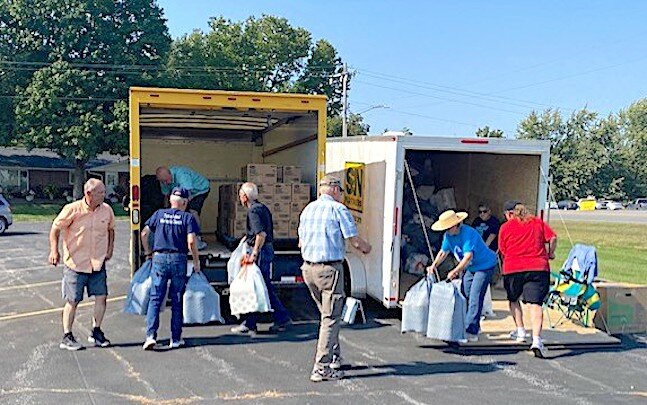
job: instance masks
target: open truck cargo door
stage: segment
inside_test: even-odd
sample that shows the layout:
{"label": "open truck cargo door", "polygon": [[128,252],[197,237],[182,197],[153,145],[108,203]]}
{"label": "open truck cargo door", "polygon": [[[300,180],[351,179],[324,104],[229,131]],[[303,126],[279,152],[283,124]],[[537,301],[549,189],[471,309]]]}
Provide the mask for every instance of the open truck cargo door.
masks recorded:
{"label": "open truck cargo door", "polygon": [[[242,180],[241,168],[251,165],[300,168],[299,189],[307,191],[306,202],[316,196],[316,185],[325,172],[326,96],[290,94],[217,91],[135,87],[130,89],[130,166],[131,268],[134,273],[142,259],[140,232],[149,216],[160,206],[158,184],[155,178],[155,169],[160,166],[187,166],[209,179],[211,188],[200,217],[203,236],[209,247],[200,253],[205,266],[205,272],[211,283],[220,284],[227,279],[223,275],[232,245],[222,238],[222,228],[226,226],[228,236],[239,240],[244,232],[244,218],[227,218],[228,223],[224,224],[220,201],[230,196],[220,196],[221,186],[231,184],[233,191]],[[278,178],[273,186],[271,181],[261,186],[266,188],[267,204],[271,211],[274,207],[276,259],[273,268],[273,281],[298,280],[300,273],[298,262],[299,256],[295,232],[290,232],[290,220],[299,215],[291,212],[293,185],[279,186]],[[273,187],[280,191],[282,199],[273,200]],[[281,220],[281,230],[276,224]]]}

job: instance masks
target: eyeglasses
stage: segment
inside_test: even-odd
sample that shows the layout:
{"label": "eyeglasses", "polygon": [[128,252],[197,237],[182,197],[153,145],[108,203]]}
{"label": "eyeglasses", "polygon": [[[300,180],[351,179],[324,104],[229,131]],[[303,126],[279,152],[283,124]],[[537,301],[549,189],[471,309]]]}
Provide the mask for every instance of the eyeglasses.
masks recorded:
{"label": "eyeglasses", "polygon": [[480,215],[481,214],[486,213],[489,211],[487,210],[479,210]]}

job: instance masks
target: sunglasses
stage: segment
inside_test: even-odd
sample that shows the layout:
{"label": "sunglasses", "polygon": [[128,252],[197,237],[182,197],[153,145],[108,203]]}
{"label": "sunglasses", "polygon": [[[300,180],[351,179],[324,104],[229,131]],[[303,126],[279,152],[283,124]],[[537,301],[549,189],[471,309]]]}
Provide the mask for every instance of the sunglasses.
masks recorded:
{"label": "sunglasses", "polygon": [[481,213],[486,213],[490,210],[479,210],[479,213],[483,214]]}

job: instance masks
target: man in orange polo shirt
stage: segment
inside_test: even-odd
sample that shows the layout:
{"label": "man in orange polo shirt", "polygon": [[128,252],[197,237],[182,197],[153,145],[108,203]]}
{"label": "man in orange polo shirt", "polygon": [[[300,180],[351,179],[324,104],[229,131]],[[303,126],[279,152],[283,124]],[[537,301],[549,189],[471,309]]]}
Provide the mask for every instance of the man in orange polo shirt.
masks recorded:
{"label": "man in orange polo shirt", "polygon": [[89,179],[84,186],[84,197],[65,206],[54,221],[50,233],[50,248],[49,263],[55,266],[60,262],[61,257],[58,245],[59,237],[63,231],[64,265],[62,291],[63,298],[66,302],[63,311],[63,326],[64,336],[59,348],[69,350],[78,350],[84,347],[76,341],[72,333],[72,328],[78,303],[82,301],[86,288],[88,296],[95,296],[95,302],[92,333],[88,341],[100,347],[110,346],[110,341],[106,339],[100,327],[106,310],[107,284],[105,262],[112,258],[114,245],[114,212],[108,204],[104,203],[105,193],[105,185],[98,179]]}

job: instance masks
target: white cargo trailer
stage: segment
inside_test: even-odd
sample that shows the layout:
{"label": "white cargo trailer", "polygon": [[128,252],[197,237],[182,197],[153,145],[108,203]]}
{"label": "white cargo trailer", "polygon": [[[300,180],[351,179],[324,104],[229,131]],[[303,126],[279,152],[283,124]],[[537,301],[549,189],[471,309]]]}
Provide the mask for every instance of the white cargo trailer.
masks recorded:
{"label": "white cargo trailer", "polygon": [[[456,208],[469,212],[468,224],[478,215],[478,206],[482,201],[491,206],[493,213],[501,219],[503,202],[510,199],[519,199],[540,217],[544,217],[544,208],[547,200],[550,142],[483,138],[463,138],[420,136],[369,136],[327,140],[326,150],[326,170],[340,175],[345,180],[345,201],[356,219],[360,235],[372,244],[373,250],[369,255],[360,255],[348,250],[346,264],[347,292],[360,299],[368,295],[381,302],[388,308],[396,307],[408,289],[419,277],[404,272],[401,255],[403,220],[403,203],[410,213],[412,193],[404,192],[411,183],[405,169],[405,160],[411,169],[413,177],[429,184],[432,190],[453,189]],[[421,162],[431,161],[431,175],[421,173]]]}

